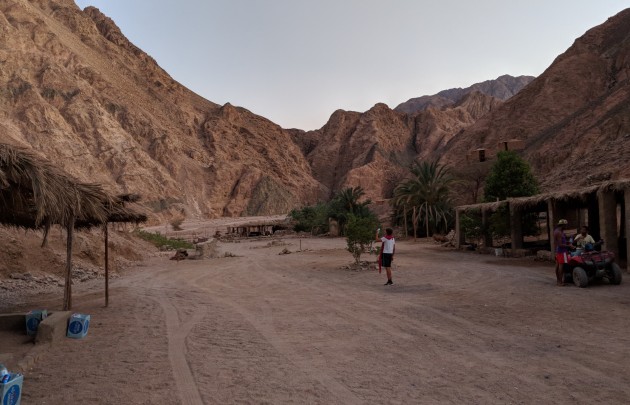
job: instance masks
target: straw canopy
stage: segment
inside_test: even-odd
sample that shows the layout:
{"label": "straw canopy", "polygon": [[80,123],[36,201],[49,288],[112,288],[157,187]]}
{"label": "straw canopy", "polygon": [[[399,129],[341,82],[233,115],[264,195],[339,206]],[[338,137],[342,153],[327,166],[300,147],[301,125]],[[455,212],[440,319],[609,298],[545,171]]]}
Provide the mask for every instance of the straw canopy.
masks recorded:
{"label": "straw canopy", "polygon": [[495,211],[500,207],[508,204],[515,209],[527,209],[536,207],[545,204],[549,201],[563,202],[572,201],[586,201],[589,197],[598,193],[610,191],[622,191],[630,189],[630,179],[621,179],[623,180],[608,181],[595,185],[578,189],[565,190],[540,194],[528,197],[517,197],[495,202],[483,203],[468,205],[464,205],[456,207],[457,211],[462,212],[467,212],[476,210]]}
{"label": "straw canopy", "polygon": [[6,144],[0,142],[0,225],[12,226],[29,229],[44,228],[44,239],[42,246],[46,244],[49,228],[57,223],[67,229],[65,283],[63,309],[68,311],[72,306],[72,250],[73,232],[75,228],[88,228],[104,225],[105,241],[105,286],[106,306],[108,303],[108,237],[107,222],[143,222],[147,220],[147,216],[125,206],[126,203],[133,203],[139,201],[139,195],[128,194],[115,197],[104,191],[100,185],[79,182],[27,149]]}
{"label": "straw canopy", "polygon": [[123,206],[125,201],[137,201],[138,196],[131,194],[114,198],[99,185],[79,182],[25,148],[0,143],[0,224],[31,229],[35,229],[56,224],[66,226],[76,221],[77,226],[86,227],[98,226],[110,222],[146,222],[146,216]]}

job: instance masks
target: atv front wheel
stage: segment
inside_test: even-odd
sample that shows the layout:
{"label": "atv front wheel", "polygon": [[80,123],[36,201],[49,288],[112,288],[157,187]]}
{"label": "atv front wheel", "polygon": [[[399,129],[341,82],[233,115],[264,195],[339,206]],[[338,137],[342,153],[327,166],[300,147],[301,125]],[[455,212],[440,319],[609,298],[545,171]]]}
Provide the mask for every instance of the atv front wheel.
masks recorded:
{"label": "atv front wheel", "polygon": [[583,268],[579,267],[575,267],[573,270],[573,275],[572,273],[574,284],[578,287],[583,288],[587,286],[588,284],[588,277],[586,272]]}
{"label": "atv front wheel", "polygon": [[621,283],[622,279],[622,273],[620,267],[616,264],[618,263],[612,263],[610,267],[607,272],[607,277],[610,283],[611,284],[615,285],[619,285]]}

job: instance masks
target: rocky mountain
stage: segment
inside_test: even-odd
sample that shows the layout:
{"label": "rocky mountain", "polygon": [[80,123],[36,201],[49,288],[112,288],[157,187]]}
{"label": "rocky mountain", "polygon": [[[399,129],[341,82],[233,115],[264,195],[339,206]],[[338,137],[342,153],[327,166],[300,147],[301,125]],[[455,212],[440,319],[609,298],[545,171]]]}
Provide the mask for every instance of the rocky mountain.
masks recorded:
{"label": "rocky mountain", "polygon": [[477,91],[481,93],[504,101],[515,95],[531,82],[535,78],[531,76],[521,76],[515,77],[508,75],[502,75],[496,79],[474,84],[466,88],[454,88],[442,91],[434,95],[427,95],[411,99],[398,105],[395,109],[397,111],[412,114],[431,108],[436,108],[438,109],[456,104],[467,94]]}
{"label": "rocky mountain", "polygon": [[209,217],[283,213],[296,206],[330,198],[336,191],[349,186],[362,186],[373,201],[389,197],[397,181],[405,175],[405,167],[415,159],[441,159],[460,167],[468,151],[481,147],[495,148],[498,141],[515,138],[524,140],[524,154],[532,163],[546,189],[630,175],[630,165],[624,158],[630,151],[630,10],[626,10],[583,35],[538,78],[504,76],[463,89],[452,89],[404,103],[393,110],[381,103],[363,113],[337,110],[322,129],[313,131],[287,130],[245,109],[228,104],[221,106],[202,98],[173,80],[151,57],[128,41],[113,21],[94,8],[79,9],[72,0],[6,0],[0,3],[0,141],[29,146],[82,180],[103,183],[114,192],[133,192],[142,194],[148,207],[165,216],[179,215]]}
{"label": "rocky mountain", "polygon": [[523,154],[532,164],[544,189],[555,189],[576,187],[607,179],[616,179],[630,176],[630,62],[630,9],[626,9],[578,38],[570,48],[556,59],[545,72],[515,96],[493,110],[436,151],[447,161],[457,165],[462,164],[466,151],[480,147],[495,148],[498,141],[514,138],[524,141]]}
{"label": "rocky mountain", "polygon": [[157,212],[215,217],[225,215],[284,213],[297,204],[314,201],[327,192],[313,177],[309,164],[289,133],[270,121],[246,110],[228,105],[220,106],[202,98],[176,82],[148,55],[128,41],[114,22],[95,8],[79,9],[72,0],[3,0],[0,4],[0,142],[12,142],[31,147],[81,180],[103,183],[115,192],[133,192],[142,194],[147,205]]}
{"label": "rocky mountain", "polygon": [[306,156],[315,178],[329,190],[330,196],[345,187],[360,186],[366,191],[366,195],[374,200],[390,197],[397,181],[403,177],[409,164],[415,159],[436,159],[435,150],[444,147],[454,136],[503,102],[476,91],[467,94],[454,105],[440,109],[429,109],[414,115],[402,113],[391,109],[384,104],[377,104],[365,113],[351,112],[339,110],[334,113],[324,127],[318,130],[306,132],[295,130],[291,134]]}

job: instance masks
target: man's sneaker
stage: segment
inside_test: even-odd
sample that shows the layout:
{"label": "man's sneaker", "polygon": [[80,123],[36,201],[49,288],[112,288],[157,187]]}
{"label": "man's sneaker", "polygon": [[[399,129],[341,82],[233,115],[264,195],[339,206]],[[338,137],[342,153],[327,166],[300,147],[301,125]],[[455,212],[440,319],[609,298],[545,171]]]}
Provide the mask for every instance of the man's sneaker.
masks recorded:
{"label": "man's sneaker", "polygon": [[393,281],[392,280],[388,280],[384,285],[393,285]]}

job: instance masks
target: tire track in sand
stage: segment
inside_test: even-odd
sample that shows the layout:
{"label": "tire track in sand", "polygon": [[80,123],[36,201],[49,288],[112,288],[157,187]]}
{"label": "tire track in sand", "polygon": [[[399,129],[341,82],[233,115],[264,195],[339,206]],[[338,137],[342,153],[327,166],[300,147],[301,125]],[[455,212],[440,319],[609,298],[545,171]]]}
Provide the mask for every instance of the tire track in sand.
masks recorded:
{"label": "tire track in sand", "polygon": [[[164,278],[166,271],[162,271],[154,274],[150,282],[143,285],[144,281],[140,280],[137,284],[145,297],[159,304],[163,308],[167,332],[169,360],[172,368],[173,377],[179,392],[179,396],[183,405],[204,405],[196,382],[187,359],[186,339],[194,326],[200,322],[206,314],[205,308],[197,309],[190,317],[187,322],[182,323],[176,308],[171,301],[162,287],[169,286],[169,280]],[[155,294],[156,291],[160,291],[160,294]],[[174,291],[181,291],[181,289],[177,289]],[[155,288],[159,283],[160,287]]]}
{"label": "tire track in sand", "polygon": [[180,397],[183,405],[203,405],[203,403],[198,388],[187,360],[186,339],[193,327],[202,320],[205,315],[205,311],[200,310],[196,311],[186,323],[182,324],[176,309],[174,305],[166,298],[158,298],[150,297],[159,303],[164,311],[167,329],[169,358],[173,371],[173,376],[179,391]]}

